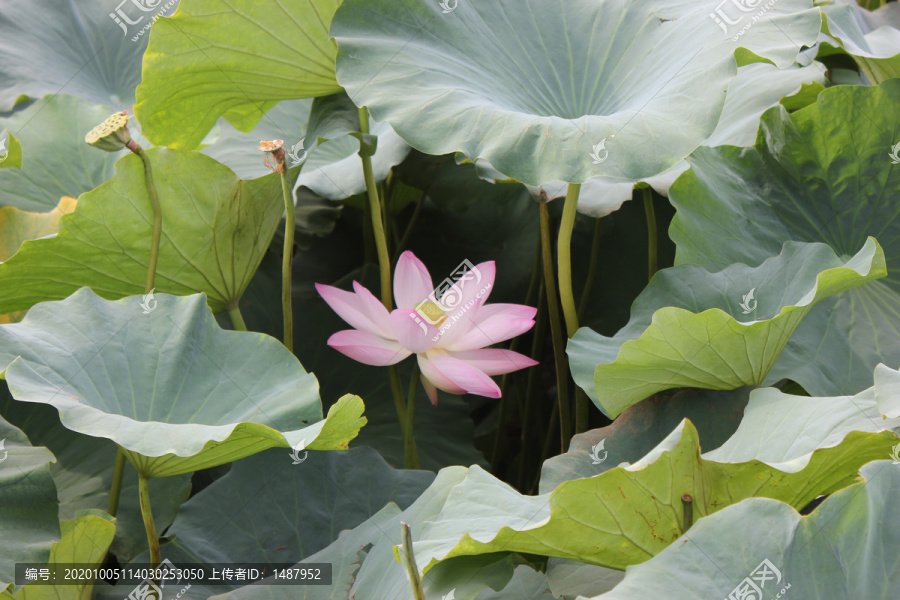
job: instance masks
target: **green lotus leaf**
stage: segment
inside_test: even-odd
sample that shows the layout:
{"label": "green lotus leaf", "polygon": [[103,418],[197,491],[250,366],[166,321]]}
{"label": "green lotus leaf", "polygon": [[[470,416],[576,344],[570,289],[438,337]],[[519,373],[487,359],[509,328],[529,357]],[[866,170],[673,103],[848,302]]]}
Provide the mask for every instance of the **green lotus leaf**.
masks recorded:
{"label": "green lotus leaf", "polygon": [[[61,539],[53,545],[47,565],[77,565],[81,568],[92,569],[100,567],[104,561],[107,551],[111,544],[116,530],[115,520],[99,510],[97,514],[87,514],[60,523]],[[72,584],[40,585],[33,584],[25,585],[14,594],[0,593],[0,600],[79,600],[91,597],[93,584]]]}
{"label": "green lotus leaf", "polygon": [[[162,209],[162,232],[155,290],[182,295],[204,291],[214,312],[235,307],[268,247],[284,211],[280,179],[277,174],[250,181],[240,180],[231,170],[205,155],[157,148],[148,151]],[[96,189],[79,197],[77,210],[60,219],[59,234],[53,238],[24,242],[18,253],[0,265],[0,313],[28,308],[38,302],[64,298],[84,285],[110,300],[144,292],[152,229],[152,211],[147,194],[142,163],[136,155],[128,155],[116,162],[116,176]]]}
{"label": "green lotus leaf", "polygon": [[[12,396],[17,400],[53,405],[59,412],[62,424],[72,431],[117,442],[138,471],[148,477],[176,475],[226,463],[272,447],[325,450],[346,448],[364,422],[360,397],[347,395],[334,404],[323,421],[317,382],[277,340],[262,334],[219,329],[203,295],[178,297],[161,294],[152,306],[138,296],[110,302],[84,288],[63,301],[42,303],[32,308],[21,323],[0,326],[0,360]],[[88,332],[80,325],[91,324]]]}
{"label": "green lotus leaf", "polygon": [[102,152],[84,143],[85,134],[108,117],[114,111],[104,106],[96,106],[74,97],[61,94],[42,98],[23,110],[16,111],[10,117],[0,117],[0,129],[6,128],[15,133],[21,145],[21,169],[0,169],[0,206],[12,206],[31,211],[47,211],[52,209],[63,196],[75,197],[94,189],[113,176],[116,159],[124,155],[127,151],[112,153]]}
{"label": "green lotus leaf", "polygon": [[[217,600],[261,600],[265,599],[338,600],[349,597],[358,600],[377,600],[385,598],[413,598],[403,567],[394,558],[393,545],[400,542],[401,521],[411,525],[414,540],[426,521],[438,518],[441,507],[465,470],[459,466],[441,470],[434,481],[413,504],[401,513],[395,503],[390,503],[373,517],[352,530],[343,532],[337,540],[325,549],[307,558],[302,562],[330,562],[336,567],[333,586],[315,586],[251,585],[213,597]],[[432,569],[424,578],[423,583],[427,598],[441,598],[454,590],[456,600],[473,600],[486,586],[498,590],[505,587],[513,575],[514,563],[507,556],[495,555],[484,557],[464,557]]]}
{"label": "green lotus leaf", "polygon": [[[129,108],[133,101],[135,89],[141,79],[141,58],[145,50],[147,35],[137,35],[158,14],[170,14],[175,3],[162,0],[145,0],[141,2],[109,2],[105,0],[80,0],[76,2],[59,2],[55,0],[13,0],[0,6],[0,53],[4,58],[0,67],[0,112],[8,111],[24,96],[38,98],[48,94],[70,94],[96,104],[111,106],[118,110]],[[70,195],[79,194],[80,190],[67,190]],[[113,111],[109,111],[95,125]]]}
{"label": "green lotus leaf", "polygon": [[[855,482],[857,470],[867,462],[889,456],[899,438],[885,426],[900,432],[900,396],[897,392],[900,373],[879,366],[877,386],[854,397],[827,398],[793,397],[768,388],[751,392],[742,427],[721,448],[701,456],[696,428],[685,419],[663,442],[634,464],[623,464],[594,477],[563,482],[552,493],[525,497],[481,469],[472,466],[442,507],[439,519],[427,524],[415,550],[419,567],[426,571],[436,563],[453,557],[502,551],[530,553],[558,557],[618,569],[648,560],[684,533],[684,494],[690,495],[693,522],[752,496],[776,499],[799,509],[820,495],[829,494]],[[876,388],[881,395],[894,394],[889,402],[876,402]],[[879,410],[888,408],[887,422]]]}
{"label": "green lotus leaf", "polygon": [[[810,82],[825,83],[825,68],[818,64],[803,67],[797,66],[781,69],[766,63],[754,63],[739,68],[729,87],[720,119],[712,135],[704,142],[703,146],[714,146],[727,144],[742,146],[754,143],[761,115],[768,109],[790,94],[799,90]],[[624,202],[632,199],[634,188],[638,181],[629,181],[608,177],[595,177],[585,182],[582,186],[578,202],[578,211],[593,217],[603,217],[619,209]],[[664,172],[644,180],[662,195],[668,195],[668,189],[678,176],[689,168],[688,162],[683,160]],[[561,180],[530,187],[533,195],[540,196],[542,191],[550,200],[566,196],[567,184]],[[497,180],[497,176],[486,175],[489,180]],[[483,170],[482,160],[477,165]]]}
{"label": "green lotus leaf", "polygon": [[[112,466],[116,458],[116,446],[109,440],[82,435],[68,430],[61,424],[56,409],[47,405],[19,402],[11,399],[5,382],[0,384],[0,414],[25,432],[33,443],[43,445],[55,455],[56,461],[49,469],[57,490],[60,522],[71,520],[82,510],[107,510],[113,475]],[[147,537],[139,504],[138,477],[134,469],[127,468],[124,473],[121,494],[116,519],[115,538],[109,550],[122,563],[128,562],[147,548]],[[155,478],[149,481],[156,531],[165,531],[173,521],[180,505],[187,500],[191,490],[190,476],[186,474],[173,477]]]}
{"label": "green lotus leaf", "polygon": [[256,563],[295,563],[308,558],[336,541],[338,532],[358,526],[391,501],[405,510],[434,480],[434,474],[427,471],[405,471],[393,469],[371,448],[355,448],[345,452],[299,452],[297,465],[290,450],[268,450],[236,462],[228,473],[194,496],[179,509],[178,516],[166,534],[175,536],[175,542],[201,562]]}
{"label": "green lotus leaf", "polygon": [[21,168],[22,160],[22,154],[21,145],[17,138],[10,131],[2,131],[0,134],[0,168]]}
{"label": "green lotus leaf", "polygon": [[722,390],[763,383],[780,352],[804,316],[822,299],[886,275],[883,250],[872,237],[856,255],[844,262],[825,244],[786,243],[781,254],[755,268],[736,263],[715,274],[689,264],[660,271],[634,303],[630,322],[611,339],[583,327],[570,342],[567,349],[574,379],[604,412],[613,418],[635,403],[659,391],[677,387],[693,387]]}
{"label": "green lotus leaf", "polygon": [[840,256],[851,256],[871,235],[883,242],[888,277],[824,301],[812,310],[785,347],[769,379],[790,378],[812,394],[823,396],[855,393],[871,385],[872,370],[878,362],[900,365],[900,336],[897,331],[900,308],[900,204],[887,200],[900,194],[900,166],[893,164],[892,149],[900,139],[900,81],[892,80],[877,86],[838,86],[821,91],[815,104],[790,114],[778,106],[764,114],[755,148],[701,148],[690,157],[691,168],[672,186],[669,198],[678,211],[668,233],[677,246],[675,265],[694,264],[715,272],[737,262],[756,266],[780,250],[786,241],[825,242]]}
{"label": "green lotus leaf", "polygon": [[[716,9],[716,0],[698,2],[579,0],[561,5],[553,0],[501,0],[494,2],[463,2],[447,13],[438,2],[424,4],[416,0],[345,0],[335,15],[331,33],[338,45],[337,78],[357,106],[367,106],[377,121],[387,121],[408,144],[429,155],[461,152],[473,162],[483,158],[505,175],[532,186],[557,180],[581,183],[597,175],[634,181],[662,173],[682,160],[713,133],[721,115],[728,85],[736,74],[738,64],[766,60],[785,68],[795,61],[801,46],[815,43],[822,19],[810,0],[783,0],[740,34],[736,29],[726,38],[709,14]],[[601,143],[608,156],[598,161],[590,156]]]}
{"label": "green lotus leaf", "polygon": [[337,540],[326,548],[312,555],[304,563],[327,562],[332,564],[332,586],[320,586],[249,585],[229,592],[223,592],[221,588],[211,588],[213,595],[203,597],[218,600],[338,600],[346,595],[353,583],[359,570],[369,551],[368,546],[380,542],[386,532],[399,528],[398,517],[401,511],[395,504],[389,503],[372,517],[353,529],[341,532]]}
{"label": "green lotus leaf", "polygon": [[56,488],[50,474],[50,463],[55,462],[54,456],[45,448],[32,446],[25,434],[0,416],[0,507],[0,538],[3,542],[0,546],[0,594],[13,586],[15,578],[15,563],[20,562],[47,562],[53,543],[59,540],[60,526],[57,517]]}
{"label": "green lotus leaf", "polygon": [[649,561],[628,569],[624,581],[611,592],[595,597],[596,600],[635,600],[647,598],[665,598],[673,600],[693,600],[697,598],[728,598],[740,585],[746,590],[760,589],[764,598],[780,597],[795,600],[824,600],[885,599],[894,597],[900,578],[896,557],[900,547],[900,526],[890,509],[900,491],[900,466],[887,461],[878,461],[865,465],[859,472],[864,481],[839,491],[827,499],[809,515],[803,516],[789,505],[765,498],[748,499],[697,522],[686,536]]}
{"label": "green lotus leaf", "polygon": [[628,408],[609,426],[584,432],[573,437],[566,452],[544,461],[541,471],[539,493],[550,493],[564,482],[581,478],[593,477],[623,463],[635,463],[661,443],[686,417],[698,429],[701,448],[718,448],[738,429],[752,388],[744,387],[726,391],[691,389],[680,390],[669,398],[663,393],[649,397]]}
{"label": "green lotus leaf", "polygon": [[900,7],[894,3],[885,4],[874,11],[869,11],[853,0],[834,0],[821,6],[825,17],[823,21],[823,31],[831,37],[835,43],[852,57],[871,83],[876,85],[892,78],[900,77]]}
{"label": "green lotus leaf", "polygon": [[181,149],[195,149],[221,115],[240,131],[250,131],[278,101],[329,95],[341,91],[334,74],[336,49],[327,31],[340,0],[291,0],[277,4],[256,2],[252,0],[182,0],[174,16],[161,19],[154,25],[152,39],[144,56],[141,85],[137,89],[136,114],[143,124],[145,135],[155,144]]}

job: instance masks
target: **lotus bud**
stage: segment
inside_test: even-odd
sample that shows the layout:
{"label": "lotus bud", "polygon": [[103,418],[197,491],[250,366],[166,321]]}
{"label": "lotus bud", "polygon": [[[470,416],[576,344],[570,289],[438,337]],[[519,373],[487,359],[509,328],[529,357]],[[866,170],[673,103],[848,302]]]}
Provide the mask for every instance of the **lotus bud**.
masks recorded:
{"label": "lotus bud", "polygon": [[91,130],[85,137],[85,142],[92,146],[108,152],[115,152],[127,147],[133,151],[138,146],[131,138],[127,125],[128,115],[128,111],[121,111],[110,116],[102,123]]}

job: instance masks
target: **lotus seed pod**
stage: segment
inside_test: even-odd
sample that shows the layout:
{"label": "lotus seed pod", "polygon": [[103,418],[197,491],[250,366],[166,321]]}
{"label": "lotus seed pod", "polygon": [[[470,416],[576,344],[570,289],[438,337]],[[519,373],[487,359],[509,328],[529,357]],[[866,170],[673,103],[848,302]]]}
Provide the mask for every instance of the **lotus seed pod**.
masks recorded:
{"label": "lotus seed pod", "polygon": [[115,152],[126,147],[131,140],[127,125],[127,110],[113,114],[102,123],[91,130],[85,137],[85,141],[92,146],[108,152]]}
{"label": "lotus seed pod", "polygon": [[261,141],[259,146],[259,150],[266,152],[273,152],[273,153],[282,148],[284,143],[283,140],[277,139],[276,140],[266,141]]}

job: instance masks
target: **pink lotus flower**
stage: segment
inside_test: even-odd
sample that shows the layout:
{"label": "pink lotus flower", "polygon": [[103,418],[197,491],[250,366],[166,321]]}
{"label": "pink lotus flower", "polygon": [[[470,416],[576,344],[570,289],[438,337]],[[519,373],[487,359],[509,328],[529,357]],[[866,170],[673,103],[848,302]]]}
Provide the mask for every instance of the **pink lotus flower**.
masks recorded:
{"label": "pink lotus flower", "polygon": [[534,326],[535,308],[514,304],[484,305],[494,284],[495,263],[491,261],[479,264],[436,299],[431,276],[422,262],[407,250],[400,257],[394,275],[393,290],[397,308],[390,313],[368,289],[353,281],[355,293],[316,283],[316,290],[335,312],[355,329],[339,331],[329,338],[328,345],[355,360],[372,366],[390,366],[415,353],[422,376],[422,383],[433,405],[437,403],[437,389],[453,394],[469,393],[494,398],[502,396],[500,389],[490,376],[504,374],[538,364],[530,358],[509,350],[484,348],[529,331]]}

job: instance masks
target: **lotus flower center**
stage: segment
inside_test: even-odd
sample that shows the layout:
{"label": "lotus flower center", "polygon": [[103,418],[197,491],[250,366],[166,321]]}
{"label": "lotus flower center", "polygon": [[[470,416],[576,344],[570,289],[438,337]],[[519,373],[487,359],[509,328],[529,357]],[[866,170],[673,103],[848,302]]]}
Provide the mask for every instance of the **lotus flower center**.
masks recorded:
{"label": "lotus flower center", "polygon": [[423,301],[415,306],[415,310],[426,320],[431,324],[437,327],[441,325],[446,318],[446,313],[440,305],[430,301]]}

